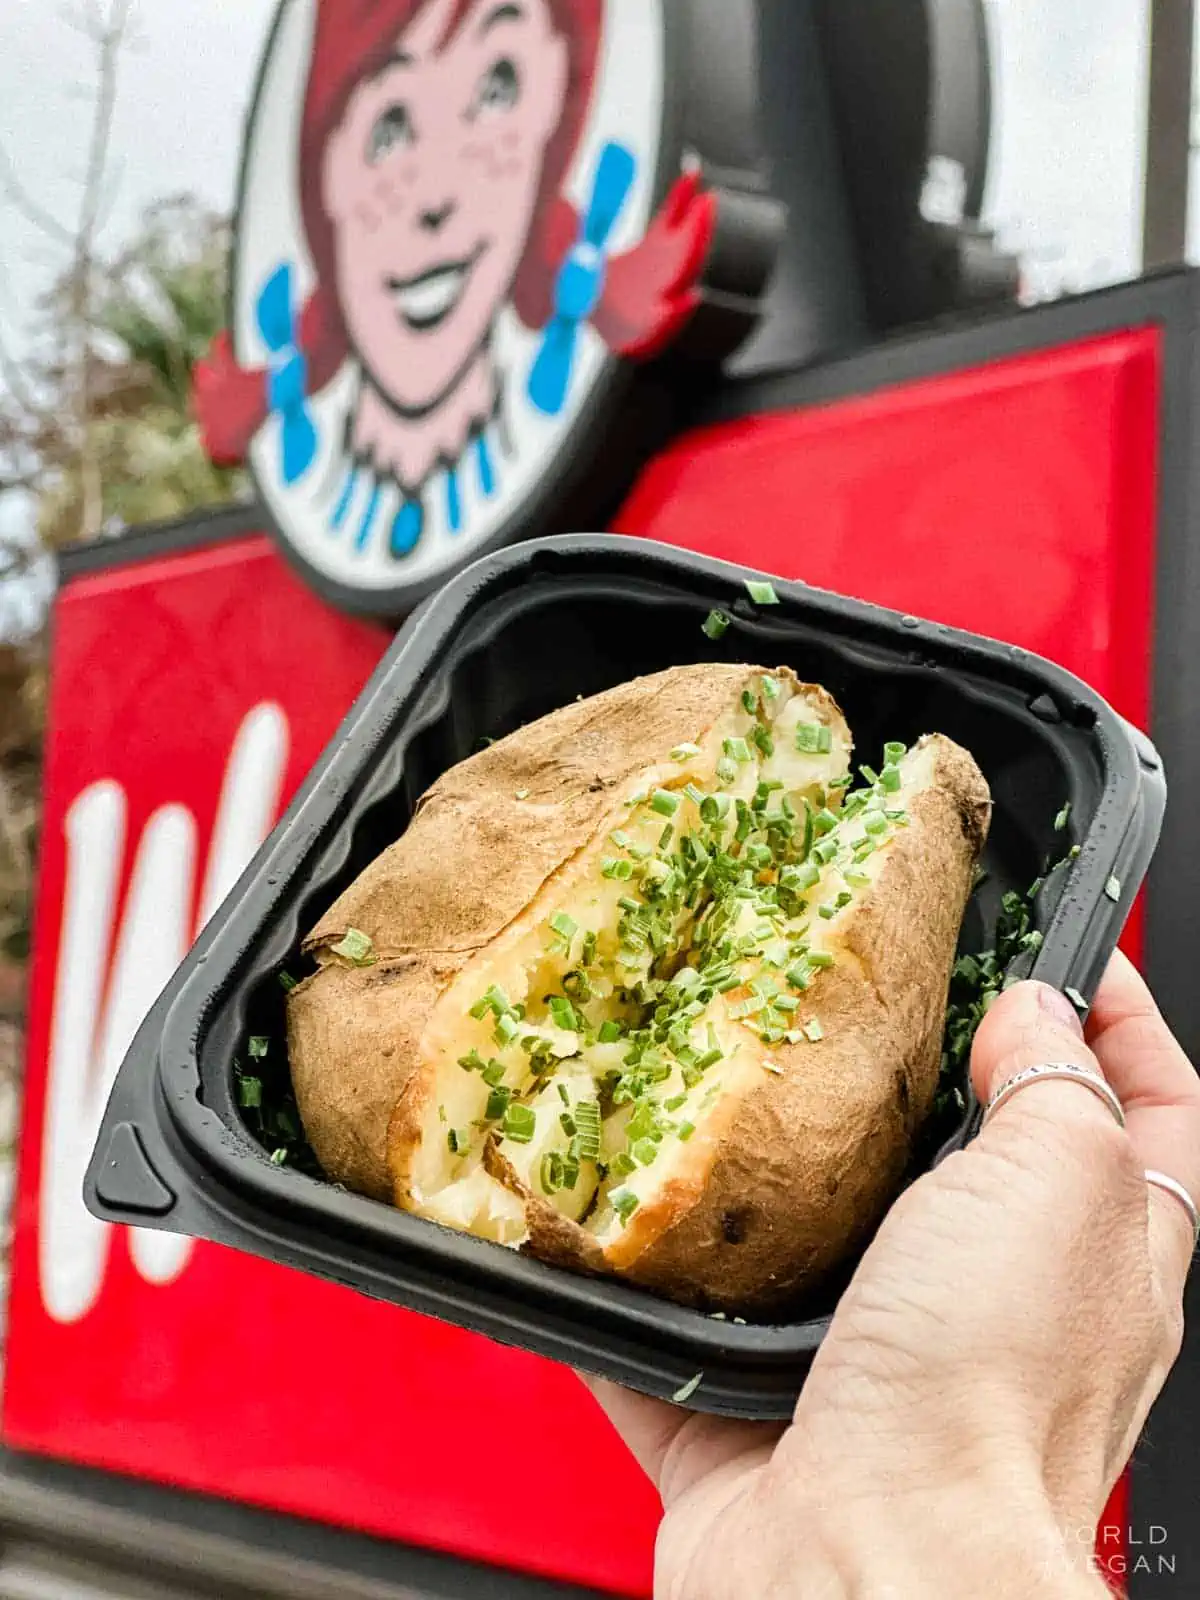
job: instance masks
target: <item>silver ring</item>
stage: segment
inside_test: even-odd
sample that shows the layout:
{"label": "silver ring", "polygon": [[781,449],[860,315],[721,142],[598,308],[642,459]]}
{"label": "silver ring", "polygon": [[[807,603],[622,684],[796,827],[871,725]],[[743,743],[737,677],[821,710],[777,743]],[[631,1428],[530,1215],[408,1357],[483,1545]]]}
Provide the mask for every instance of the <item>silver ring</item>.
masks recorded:
{"label": "silver ring", "polygon": [[1148,1169],[1145,1173],[1146,1182],[1168,1194],[1178,1201],[1185,1209],[1192,1224],[1195,1238],[1200,1241],[1200,1210],[1187,1189],[1177,1180],[1164,1173]]}
{"label": "silver ring", "polygon": [[982,1127],[999,1107],[1022,1089],[1035,1082],[1055,1079],[1072,1082],[1086,1088],[1098,1097],[1112,1114],[1120,1127],[1125,1128],[1125,1115],[1119,1099],[1109,1084],[1095,1072],[1073,1063],[1051,1062],[1028,1067],[1007,1080],[997,1089],[985,1108]]}

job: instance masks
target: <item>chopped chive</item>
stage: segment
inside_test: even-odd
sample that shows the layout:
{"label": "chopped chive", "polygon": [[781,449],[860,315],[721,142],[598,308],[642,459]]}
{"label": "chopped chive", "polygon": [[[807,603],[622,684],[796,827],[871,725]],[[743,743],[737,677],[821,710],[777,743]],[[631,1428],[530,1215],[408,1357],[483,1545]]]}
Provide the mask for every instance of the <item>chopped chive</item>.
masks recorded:
{"label": "chopped chive", "polygon": [[501,1130],[503,1136],[516,1143],[530,1144],[536,1130],[536,1118],[534,1112],[528,1107],[517,1104],[511,1104],[506,1111]]}
{"label": "chopped chive", "polygon": [[497,1019],[494,1031],[496,1040],[501,1047],[506,1047],[520,1033],[520,1026],[516,1018],[509,1014],[503,1014]]}
{"label": "chopped chive", "polygon": [[272,1154],[270,1158],[272,1164],[278,1167],[282,1167],[287,1163],[289,1154],[287,1148],[277,1148]]}
{"label": "chopped chive", "polygon": [[752,759],[750,750],[745,738],[736,737],[723,740],[723,748],[724,756],[738,763],[743,764],[748,762]]}
{"label": "chopped chive", "polygon": [[298,980],[287,971],[281,971],[277,974],[278,982],[285,993],[290,992],[298,986]]}
{"label": "chopped chive", "polygon": [[263,1087],[261,1079],[251,1076],[247,1076],[238,1078],[238,1091],[239,1103],[243,1109],[259,1109],[262,1105],[262,1095]]}
{"label": "chopped chive", "polygon": [[689,1142],[695,1131],[695,1125],[689,1121],[685,1121],[676,1126],[676,1137],[682,1142]]}
{"label": "chopped chive", "polygon": [[682,1093],[672,1097],[664,1102],[664,1109],[669,1112],[673,1112],[680,1109],[686,1103],[687,1097],[686,1093]]}
{"label": "chopped chive", "polygon": [[512,1090],[504,1086],[499,1086],[492,1089],[489,1095],[485,1111],[485,1118],[489,1121],[496,1121],[505,1117],[512,1101]]}
{"label": "chopped chive", "polygon": [[493,1060],[486,1065],[481,1074],[482,1081],[490,1088],[495,1087],[503,1081],[506,1069],[501,1061]]}
{"label": "chopped chive", "polygon": [[607,858],[602,858],[601,867],[601,873],[604,878],[609,880],[630,881],[633,876],[634,866],[632,861],[619,858]]}
{"label": "chopped chive", "polygon": [[566,1087],[563,1083],[559,1082],[556,1086],[558,1094],[563,1103],[569,1107],[570,1103],[570,1098],[569,1093]]}
{"label": "chopped chive", "polygon": [[248,1053],[251,1058],[263,1058],[268,1054],[269,1042],[267,1038],[262,1036],[251,1036],[248,1040]]}
{"label": "chopped chive", "polygon": [[662,789],[657,789],[652,795],[650,803],[651,809],[661,815],[669,817],[674,816],[678,810],[681,802],[679,796],[669,791]]}
{"label": "chopped chive", "polygon": [[900,789],[902,780],[900,770],[895,764],[889,763],[883,767],[878,780],[879,787],[886,793],[894,793]]}
{"label": "chopped chive", "polygon": [[731,624],[731,618],[721,610],[713,609],[709,613],[702,626],[702,630],[710,640],[716,641],[721,639],[728,630]]}
{"label": "chopped chive", "polygon": [[1104,892],[1107,898],[1116,904],[1120,901],[1122,893],[1122,882],[1116,875],[1111,875],[1105,885]]}
{"label": "chopped chive", "polygon": [[867,783],[874,787],[879,781],[879,775],[870,767],[864,764],[859,769],[860,773]]}
{"label": "chopped chive", "polygon": [[824,1038],[824,1031],[819,1020],[815,1018],[803,1025],[803,1031],[807,1038],[812,1042],[817,1042]]}
{"label": "chopped chive", "polygon": [[670,753],[670,760],[679,763],[685,763],[701,755],[700,746],[690,742],[686,742],[674,747]]}
{"label": "chopped chive", "polygon": [[867,834],[873,836],[881,835],[887,831],[888,819],[882,812],[870,812],[863,817],[863,826]]}
{"label": "chopped chive", "polygon": [[826,808],[816,813],[813,819],[814,831],[818,836],[822,836],[832,831],[838,825],[838,818]]}
{"label": "chopped chive", "polygon": [[610,1019],[604,1022],[599,1030],[598,1039],[600,1043],[614,1043],[621,1039],[623,1032],[622,1026],[618,1021]]}
{"label": "chopped chive", "polygon": [[350,927],[340,942],[330,947],[332,954],[345,960],[354,966],[365,967],[376,963],[373,942],[370,937],[360,930]]}
{"label": "chopped chive", "polygon": [[549,925],[553,931],[569,943],[573,940],[575,935],[578,931],[578,924],[568,915],[564,912],[560,912],[551,918]]}
{"label": "chopped chive", "polygon": [[767,701],[772,702],[779,698],[782,689],[777,679],[768,675],[760,679],[761,688],[763,696]]}
{"label": "chopped chive", "polygon": [[459,1154],[467,1148],[469,1141],[468,1135],[451,1128],[447,1134],[447,1144],[451,1154]]}
{"label": "chopped chive", "polygon": [[743,707],[749,716],[754,716],[757,714],[757,699],[753,692],[748,688],[742,691],[741,702]]}
{"label": "chopped chive", "polygon": [[811,966],[818,969],[825,969],[832,968],[835,963],[832,953],[818,951],[809,953],[806,958]]}
{"label": "chopped chive", "polygon": [[658,1157],[658,1146],[652,1139],[644,1138],[631,1145],[630,1154],[639,1166],[650,1166]]}
{"label": "chopped chive", "polygon": [[477,1050],[473,1048],[468,1054],[458,1059],[458,1065],[468,1072],[475,1071],[484,1071],[486,1064]]}
{"label": "chopped chive", "polygon": [[870,886],[871,878],[863,872],[851,868],[846,870],[843,875],[846,882],[853,888],[864,888]]}
{"label": "chopped chive", "polygon": [[795,736],[795,745],[798,752],[810,754],[831,754],[832,742],[831,728],[819,723],[810,723],[797,725]]}
{"label": "chopped chive", "polygon": [[758,580],[746,580],[745,585],[751,600],[758,605],[774,605],[779,603],[777,594],[773,586],[770,582]]}
{"label": "chopped chive", "polygon": [[1071,815],[1072,806],[1069,800],[1057,814],[1054,823],[1055,832],[1062,832],[1066,829]]}
{"label": "chopped chive", "polygon": [[808,988],[811,980],[811,973],[805,966],[797,965],[789,970],[787,974],[787,980],[791,986],[802,992]]}
{"label": "chopped chive", "polygon": [[737,779],[737,766],[729,757],[722,757],[716,768],[716,774],[719,781],[724,784],[731,784]]}
{"label": "chopped chive", "polygon": [[677,1390],[671,1397],[673,1404],[684,1405],[696,1393],[703,1379],[703,1372],[700,1372]]}
{"label": "chopped chive", "polygon": [[906,753],[906,746],[899,742],[887,742],[884,747],[884,756],[885,764],[893,764],[899,762]]}
{"label": "chopped chive", "polygon": [[622,1222],[626,1222],[638,1208],[640,1202],[637,1196],[625,1186],[611,1192],[609,1198],[613,1208]]}
{"label": "chopped chive", "polygon": [[823,904],[818,909],[818,913],[821,918],[825,920],[832,920],[836,914],[836,910],[834,906],[829,904]]}

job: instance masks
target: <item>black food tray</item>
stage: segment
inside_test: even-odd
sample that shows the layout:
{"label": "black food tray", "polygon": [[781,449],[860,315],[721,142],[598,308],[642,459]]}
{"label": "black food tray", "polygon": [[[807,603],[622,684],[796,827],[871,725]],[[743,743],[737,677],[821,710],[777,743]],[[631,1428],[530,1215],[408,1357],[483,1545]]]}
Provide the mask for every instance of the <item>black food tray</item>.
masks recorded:
{"label": "black food tray", "polygon": [[[398,1211],[271,1160],[247,1128],[237,1102],[233,1061],[248,1033],[269,1036],[282,1051],[285,997],[277,978],[323,911],[405,827],[420,796],[443,771],[481,746],[564,704],[642,674],[706,658],[793,667],[803,679],[827,685],[845,709],[861,760],[875,760],[885,739],[911,741],[928,730],[948,734],[973,752],[991,785],[996,811],[984,865],[989,876],[973,901],[963,930],[963,950],[987,948],[1006,892],[1025,892],[1047,864],[1078,844],[1078,860],[1053,877],[1036,910],[1044,943],[1020,959],[1021,970],[1090,999],[1154,852],[1165,802],[1165,784],[1155,749],[1078,679],[1022,650],[802,586],[775,581],[778,605],[754,605],[742,569],[651,543],[604,535],[520,544],[476,564],[427,602],[398,638],[290,808],[147,1018],[119,1072],[85,1183],[86,1204],[98,1217],[202,1237],[251,1252],[667,1398],[703,1374],[687,1403],[718,1414],[786,1418],[836,1302],[835,1284],[788,1323],[743,1326],[664,1302],[618,1282],[588,1280]],[[930,1162],[965,1142],[979,1119],[971,1102]],[[734,619],[717,643],[701,627],[712,607]],[[1055,817],[1070,802],[1069,827],[1056,833]]]}

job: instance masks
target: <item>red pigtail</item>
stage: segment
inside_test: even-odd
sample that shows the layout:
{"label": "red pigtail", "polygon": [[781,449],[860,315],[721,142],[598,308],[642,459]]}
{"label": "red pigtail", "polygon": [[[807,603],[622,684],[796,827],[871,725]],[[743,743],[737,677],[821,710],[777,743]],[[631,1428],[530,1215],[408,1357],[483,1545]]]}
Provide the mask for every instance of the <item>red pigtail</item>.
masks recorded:
{"label": "red pigtail", "polygon": [[[267,418],[267,368],[240,368],[234,359],[231,336],[226,330],[216,338],[207,357],[196,364],[193,376],[193,408],[206,452],[217,467],[235,466],[244,463],[252,440]],[[334,295],[319,287],[306,303],[300,319],[300,349],[308,361],[307,390],[311,396],[331,382],[347,356],[347,340]]]}
{"label": "red pigtail", "polygon": [[673,340],[696,309],[701,296],[697,287],[712,241],[716,220],[716,197],[701,190],[699,174],[691,172],[678,180],[639,245],[608,262],[603,296],[591,319],[609,349],[630,358],[648,359],[661,351]]}

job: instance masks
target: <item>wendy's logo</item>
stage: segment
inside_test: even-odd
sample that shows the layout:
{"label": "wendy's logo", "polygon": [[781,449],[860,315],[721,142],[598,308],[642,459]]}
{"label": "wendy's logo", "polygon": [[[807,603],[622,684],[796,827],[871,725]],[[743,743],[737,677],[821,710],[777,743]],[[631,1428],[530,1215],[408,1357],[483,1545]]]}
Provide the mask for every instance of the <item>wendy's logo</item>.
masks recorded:
{"label": "wendy's logo", "polygon": [[288,550],[335,600],[392,617],[486,547],[539,530],[581,450],[600,454],[625,367],[659,354],[694,317],[719,211],[694,156],[664,140],[668,32],[664,0],[281,0],[248,125],[239,207],[230,328],[196,372],[196,409],[213,459],[249,462],[265,504]]}

